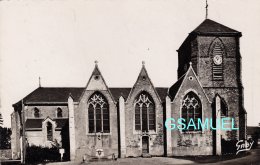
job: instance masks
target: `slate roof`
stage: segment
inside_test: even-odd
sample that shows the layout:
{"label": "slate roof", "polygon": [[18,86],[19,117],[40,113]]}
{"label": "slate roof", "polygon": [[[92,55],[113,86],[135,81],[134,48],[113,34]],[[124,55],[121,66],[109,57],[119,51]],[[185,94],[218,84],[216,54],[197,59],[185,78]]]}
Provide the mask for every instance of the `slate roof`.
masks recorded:
{"label": "slate roof", "polygon": [[192,40],[196,38],[197,35],[217,36],[242,36],[241,32],[237,31],[219,23],[209,19],[205,19],[202,23],[191,32],[181,45],[178,50],[185,49],[187,49],[187,44],[189,45]]}
{"label": "slate roof", "polygon": [[82,93],[85,88],[65,88],[43,87],[39,87],[27,96],[24,98],[24,102],[28,103],[29,102],[67,102],[68,100],[69,95],[71,94],[74,100],[77,101],[78,101]]}
{"label": "slate roof", "polygon": [[197,28],[192,31],[192,33],[201,34],[220,34],[218,33],[225,34],[241,34],[241,33],[235,30],[221,24],[209,19],[205,19]]}
{"label": "slate roof", "polygon": [[43,119],[27,119],[25,123],[25,128],[28,128],[26,129],[30,128],[37,129],[38,127],[38,129],[42,128],[42,123]]}
{"label": "slate roof", "polygon": [[[33,119],[27,119],[25,123],[25,128],[28,129],[42,129],[42,122],[45,120],[41,118],[35,118]],[[58,119],[53,119],[54,122],[55,120],[57,127],[56,125],[56,130],[57,128],[59,129],[63,128],[68,121],[68,119],[66,118],[56,118]]]}
{"label": "slate roof", "polygon": [[178,79],[176,83],[169,88],[169,95],[172,101],[173,100],[174,100],[175,97],[183,81],[186,74],[183,75],[183,76]]}
{"label": "slate roof", "polygon": [[[33,103],[67,103],[68,96],[71,94],[75,102],[78,102],[85,88],[79,88],[75,87],[69,88],[71,87],[66,88],[64,87],[60,88],[54,87],[39,87],[32,92],[23,99],[23,102],[28,104]],[[120,96],[123,96],[125,100],[126,100],[131,90],[131,88],[109,88],[110,91],[115,101],[118,101]],[[164,100],[167,95],[168,88],[158,87],[160,88],[155,88],[161,100]],[[15,104],[21,104],[21,101],[19,101],[19,102]]]}
{"label": "slate roof", "polygon": [[109,88],[109,89],[113,96],[116,102],[117,101],[118,101],[120,96],[121,96],[126,100],[131,90],[131,88]]}
{"label": "slate roof", "polygon": [[156,87],[155,89],[157,92],[162,102],[166,100],[165,99],[168,94],[168,88],[160,87]]}

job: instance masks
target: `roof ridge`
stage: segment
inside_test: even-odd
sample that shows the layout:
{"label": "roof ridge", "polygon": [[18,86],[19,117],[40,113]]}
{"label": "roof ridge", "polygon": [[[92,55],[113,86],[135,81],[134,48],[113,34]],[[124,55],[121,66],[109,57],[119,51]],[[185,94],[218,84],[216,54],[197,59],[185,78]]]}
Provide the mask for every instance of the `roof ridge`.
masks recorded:
{"label": "roof ridge", "polygon": [[205,19],[202,23],[198,24],[200,25],[196,27],[192,32],[193,33],[199,33],[197,34],[204,33],[214,33],[212,34],[219,33],[240,33],[240,32],[227,26],[210,19]]}

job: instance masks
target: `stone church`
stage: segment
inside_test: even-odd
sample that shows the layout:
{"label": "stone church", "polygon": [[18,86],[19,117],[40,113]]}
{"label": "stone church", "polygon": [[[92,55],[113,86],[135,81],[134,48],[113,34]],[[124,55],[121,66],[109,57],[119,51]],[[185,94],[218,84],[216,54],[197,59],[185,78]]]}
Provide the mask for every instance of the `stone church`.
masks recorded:
{"label": "stone church", "polygon": [[[114,88],[108,87],[97,63],[85,87],[73,88],[63,88],[39,87],[13,105],[14,110],[11,115],[12,121],[12,134],[11,141],[13,158],[21,157],[24,149],[29,146],[51,146],[58,143],[69,156],[70,160],[79,160],[98,157],[112,158],[113,156],[122,158],[127,157],[172,156],[199,155],[221,155],[221,139],[231,140],[246,139],[246,113],[243,103],[243,89],[241,77],[241,60],[239,39],[243,35],[237,31],[209,19],[205,19],[199,26],[190,33],[178,50],[178,80],[171,87],[159,88],[154,86],[143,63],[135,84],[128,88]],[[234,119],[237,130],[202,130],[190,129],[185,131],[177,130],[167,130],[164,124],[167,118],[177,118],[192,119],[196,122],[200,119],[210,118],[217,119],[229,117]]]}

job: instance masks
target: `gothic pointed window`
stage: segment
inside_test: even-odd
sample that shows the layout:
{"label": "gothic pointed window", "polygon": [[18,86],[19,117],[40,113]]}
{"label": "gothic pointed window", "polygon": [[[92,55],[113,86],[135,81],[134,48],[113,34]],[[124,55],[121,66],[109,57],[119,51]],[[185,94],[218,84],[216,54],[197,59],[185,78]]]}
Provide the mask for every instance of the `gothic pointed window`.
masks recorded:
{"label": "gothic pointed window", "polygon": [[[202,121],[202,105],[200,100],[198,96],[193,92],[188,92],[190,93],[186,94],[182,101],[182,108],[181,106],[182,114],[182,118],[185,119],[185,123],[187,127],[190,120],[193,120],[196,127],[198,124],[198,119],[201,119]],[[196,129],[194,127],[190,127],[186,130],[183,131],[197,131],[198,129],[194,130]]]}
{"label": "gothic pointed window", "polygon": [[141,130],[147,132],[150,130],[155,130],[155,106],[153,100],[149,94],[145,92],[142,92],[137,98],[135,101],[135,130]]}
{"label": "gothic pointed window", "polygon": [[52,141],[53,139],[53,130],[52,125],[49,121],[46,126],[47,128],[47,139],[48,141]]}
{"label": "gothic pointed window", "polygon": [[90,98],[88,102],[89,105],[88,110],[88,115],[89,131],[90,133],[94,133],[101,132],[108,133],[110,132],[109,115],[109,106],[107,101],[105,97],[100,93],[96,92]]}
{"label": "gothic pointed window", "polygon": [[40,117],[40,113],[39,109],[35,107],[34,110],[34,116],[35,118],[39,118]]}
{"label": "gothic pointed window", "polygon": [[212,60],[213,60],[212,70],[213,80],[223,80],[223,56],[224,52],[222,48],[221,43],[216,42],[214,47],[213,50],[212,54],[213,54]]}
{"label": "gothic pointed window", "polygon": [[62,117],[62,110],[59,106],[57,109],[57,116],[58,118]]}

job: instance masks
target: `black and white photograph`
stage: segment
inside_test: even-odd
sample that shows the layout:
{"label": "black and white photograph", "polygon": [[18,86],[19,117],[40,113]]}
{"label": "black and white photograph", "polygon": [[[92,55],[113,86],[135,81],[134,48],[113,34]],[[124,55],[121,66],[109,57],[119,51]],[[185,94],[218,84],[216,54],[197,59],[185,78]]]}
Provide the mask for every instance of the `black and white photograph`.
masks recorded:
{"label": "black and white photograph", "polygon": [[209,164],[216,165],[260,165],[260,88],[260,29],[260,2],[256,0],[247,1],[243,0],[0,0],[0,165],[88,165],[143,165],[147,164],[162,165]]}

